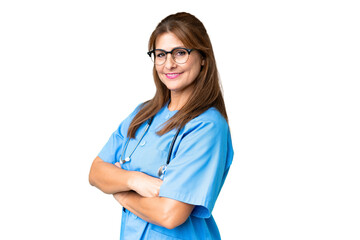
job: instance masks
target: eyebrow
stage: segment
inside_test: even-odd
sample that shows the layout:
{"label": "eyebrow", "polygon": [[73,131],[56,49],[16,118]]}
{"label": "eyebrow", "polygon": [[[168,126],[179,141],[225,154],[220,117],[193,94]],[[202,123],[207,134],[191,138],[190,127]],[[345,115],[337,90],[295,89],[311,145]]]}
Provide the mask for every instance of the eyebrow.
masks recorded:
{"label": "eyebrow", "polygon": [[[173,49],[180,48],[187,48],[184,46],[177,46],[173,48],[169,51],[172,51]],[[167,51],[167,50],[160,48],[156,48],[153,50],[160,50]]]}

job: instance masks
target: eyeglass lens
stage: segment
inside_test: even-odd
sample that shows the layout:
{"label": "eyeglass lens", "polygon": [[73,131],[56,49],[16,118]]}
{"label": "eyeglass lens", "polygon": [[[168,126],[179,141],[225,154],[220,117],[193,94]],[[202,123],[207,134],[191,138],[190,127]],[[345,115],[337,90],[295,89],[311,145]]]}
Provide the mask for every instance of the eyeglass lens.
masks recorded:
{"label": "eyeglass lens", "polygon": [[[176,63],[182,64],[186,62],[187,61],[189,57],[189,53],[184,49],[174,49],[171,51],[171,55],[173,59]],[[167,58],[167,54],[165,51],[161,50],[155,50],[151,57],[154,63],[158,65],[160,65],[164,64]]]}

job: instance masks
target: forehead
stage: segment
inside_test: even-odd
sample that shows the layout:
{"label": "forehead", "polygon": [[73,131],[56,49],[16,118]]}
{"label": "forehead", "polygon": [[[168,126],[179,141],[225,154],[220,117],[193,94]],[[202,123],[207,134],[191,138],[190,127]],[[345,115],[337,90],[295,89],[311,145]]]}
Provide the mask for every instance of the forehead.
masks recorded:
{"label": "forehead", "polygon": [[166,32],[168,33],[164,33],[158,36],[155,43],[155,48],[159,49],[163,49],[169,51],[177,47],[184,47],[184,45],[180,39],[174,34],[170,32]]}

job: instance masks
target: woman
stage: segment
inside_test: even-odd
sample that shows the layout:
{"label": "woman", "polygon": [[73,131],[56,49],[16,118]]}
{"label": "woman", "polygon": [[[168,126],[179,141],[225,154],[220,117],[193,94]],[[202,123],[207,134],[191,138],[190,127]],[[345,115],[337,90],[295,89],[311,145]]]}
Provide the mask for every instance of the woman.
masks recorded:
{"label": "woman", "polygon": [[220,239],[220,234],[211,213],[232,161],[233,152],[225,107],[221,91],[212,45],[203,24],[195,17],[187,13],[178,13],[167,17],[160,22],[150,37],[148,54],[154,62],[153,76],[156,86],[156,93],[153,99],[138,106],[130,116],[122,122],[117,130],[112,135],[93,163],[89,175],[90,184],[109,194],[113,194],[115,198],[123,207],[121,227],[121,239]]}

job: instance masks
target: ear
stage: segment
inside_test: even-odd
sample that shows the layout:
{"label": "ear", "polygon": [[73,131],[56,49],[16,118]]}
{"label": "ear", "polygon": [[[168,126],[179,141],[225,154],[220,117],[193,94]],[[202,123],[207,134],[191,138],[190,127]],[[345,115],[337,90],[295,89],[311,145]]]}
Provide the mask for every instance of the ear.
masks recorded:
{"label": "ear", "polygon": [[203,58],[202,57],[201,66],[204,66],[205,62],[205,59]]}

